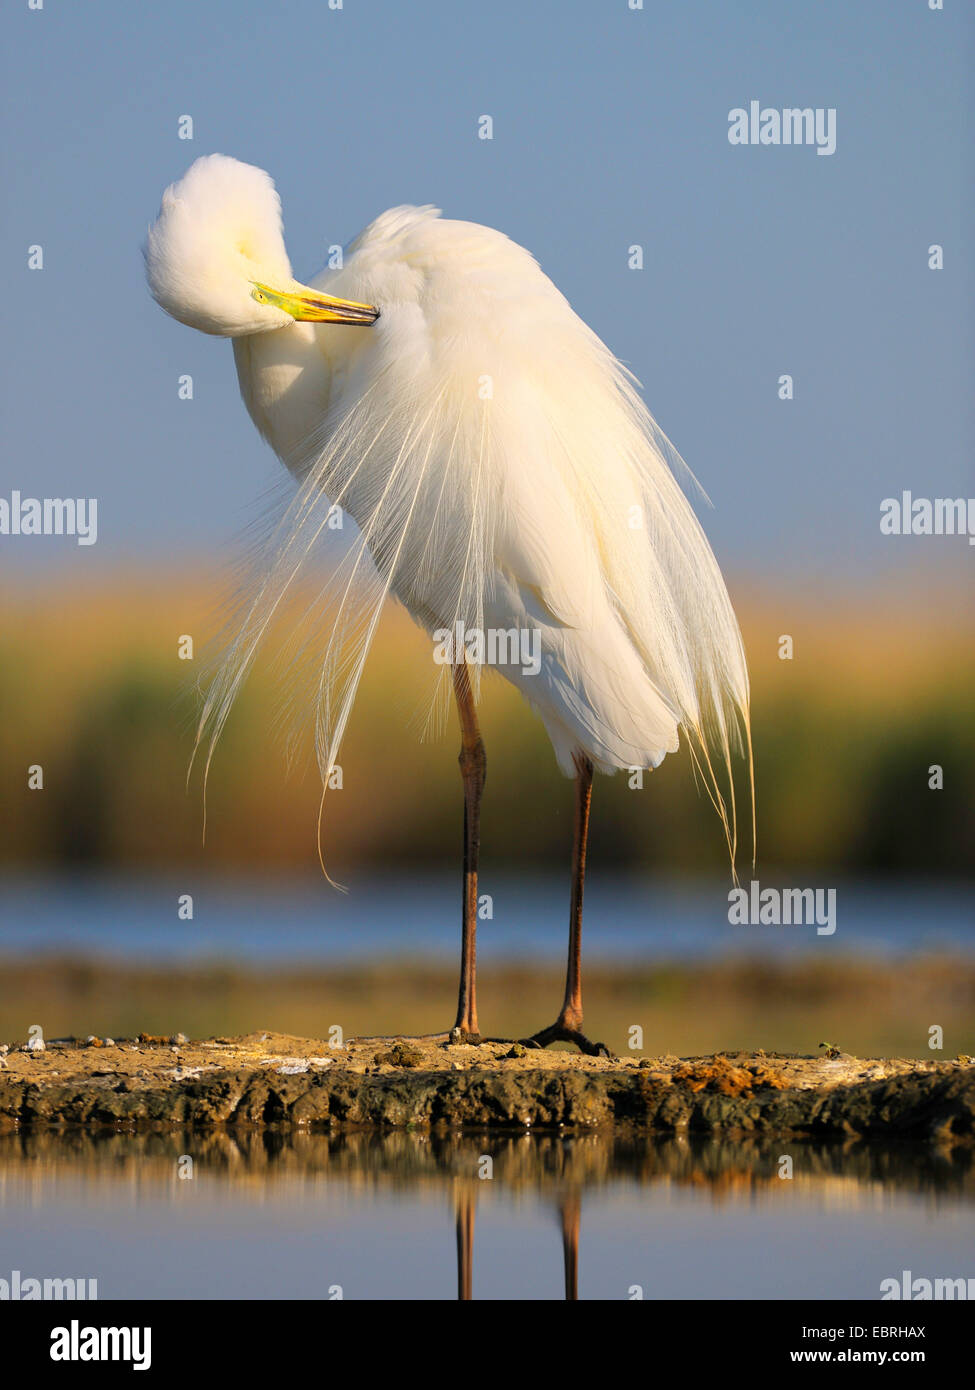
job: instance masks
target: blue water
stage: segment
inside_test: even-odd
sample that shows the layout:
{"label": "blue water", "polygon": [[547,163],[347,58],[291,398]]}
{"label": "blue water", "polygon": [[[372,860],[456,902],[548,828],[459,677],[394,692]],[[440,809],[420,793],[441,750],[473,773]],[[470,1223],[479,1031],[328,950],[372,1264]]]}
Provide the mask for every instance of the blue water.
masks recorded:
{"label": "blue water", "polygon": [[[96,1200],[84,1183],[39,1183],[29,1208],[3,1203],[5,1268],[27,1275],[97,1278],[99,1298],[121,1297],[286,1299],[329,1298],[338,1287],[346,1299],[452,1299],[456,1289],[454,1224],[447,1197],[436,1203],[423,1194],[374,1196],[339,1184],[307,1193],[249,1194],[228,1192],[208,1183],[166,1185],[120,1204],[118,1191]],[[747,1199],[733,1197],[718,1208],[706,1194],[647,1194],[623,1186],[598,1195],[584,1211],[580,1247],[579,1297],[625,1300],[638,1285],[644,1298],[810,1298],[880,1298],[881,1281],[907,1269],[933,1276],[971,1276],[972,1211],[950,1204],[938,1210],[915,1198],[895,1196],[878,1208],[854,1194],[832,1209],[827,1193],[805,1194],[758,1209]],[[473,1252],[473,1289],[475,1298],[552,1299],[563,1295],[562,1247],[557,1213],[532,1196],[519,1200],[501,1195],[480,1205]]]}
{"label": "blue water", "polygon": [[[643,1140],[642,1151],[621,1164],[607,1141],[588,1167],[573,1151],[600,1141],[566,1142],[561,1157],[537,1137],[511,1141],[482,1139],[489,1152],[517,1144],[517,1162],[480,1181],[478,1145],[445,1150],[438,1164],[422,1160],[427,1138],[375,1137],[365,1151],[333,1171],[326,1150],[341,1159],[341,1141],[305,1135],[296,1149],[256,1145],[256,1151],[214,1152],[206,1136],[111,1136],[105,1155],[56,1135],[32,1150],[30,1140],[0,1137],[0,1276],[96,1278],[98,1297],[294,1299],[451,1299],[457,1292],[457,1220],[466,1211],[475,1298],[558,1299],[564,1295],[563,1233],[577,1230],[580,1298],[880,1299],[882,1281],[909,1270],[927,1277],[971,1277],[975,1209],[965,1166],[942,1157],[940,1173],[925,1148],[847,1163],[842,1155],[792,1141],[786,1147],[796,1165],[792,1181],[776,1178],[778,1148],[738,1152],[725,1162],[719,1145],[704,1146],[696,1163],[687,1142]],[[177,1176],[187,1157],[194,1159],[191,1181]]]}
{"label": "blue water", "polygon": [[[349,894],[336,893],[322,878],[281,881],[178,877],[13,880],[5,885],[0,911],[0,954],[62,952],[148,962],[236,961],[250,964],[386,960],[393,956],[452,958],[458,944],[459,884],[452,872],[425,879],[378,879],[374,870],[363,869],[352,876]],[[975,941],[971,894],[964,886],[834,884],[836,891],[836,932],[820,936],[815,926],[734,926],[728,923],[728,885],[595,878],[587,885],[584,947],[588,961],[704,960],[732,955],[855,954],[903,958],[936,951],[973,954]],[[568,883],[523,877],[481,881],[481,892],[492,895],[493,915],[479,923],[479,954],[486,960],[560,959],[565,949]],[[193,897],[193,920],[178,918],[178,898],[187,893]]]}

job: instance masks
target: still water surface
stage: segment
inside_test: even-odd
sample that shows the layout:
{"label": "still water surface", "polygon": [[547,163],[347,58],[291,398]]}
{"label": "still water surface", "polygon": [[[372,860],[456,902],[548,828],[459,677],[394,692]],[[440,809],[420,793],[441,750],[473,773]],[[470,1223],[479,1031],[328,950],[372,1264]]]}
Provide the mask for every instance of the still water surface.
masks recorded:
{"label": "still water surface", "polygon": [[[480,1299],[561,1299],[575,1290],[584,1299],[671,1298],[879,1298],[881,1281],[910,1269],[916,1277],[954,1277],[975,1275],[975,1172],[969,1155],[906,1145],[891,1149],[776,1141],[756,1143],[608,1137],[367,1135],[173,1134],[23,1135],[0,1137],[0,1276],[97,1278],[99,1297],[273,1298],[417,1299],[450,1299],[467,1292]],[[792,1156],[793,1178],[779,1178],[782,1155]]]}

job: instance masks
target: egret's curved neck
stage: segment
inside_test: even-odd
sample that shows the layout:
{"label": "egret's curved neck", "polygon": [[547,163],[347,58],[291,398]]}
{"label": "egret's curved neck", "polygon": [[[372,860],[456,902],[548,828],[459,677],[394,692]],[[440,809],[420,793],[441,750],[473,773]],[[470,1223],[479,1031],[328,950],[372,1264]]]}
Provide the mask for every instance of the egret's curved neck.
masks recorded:
{"label": "egret's curved neck", "polygon": [[311,440],[319,433],[328,408],[331,389],[331,373],[327,359],[321,350],[314,324],[297,323],[284,329],[232,339],[241,394],[255,426],[290,471],[300,477],[309,465]]}

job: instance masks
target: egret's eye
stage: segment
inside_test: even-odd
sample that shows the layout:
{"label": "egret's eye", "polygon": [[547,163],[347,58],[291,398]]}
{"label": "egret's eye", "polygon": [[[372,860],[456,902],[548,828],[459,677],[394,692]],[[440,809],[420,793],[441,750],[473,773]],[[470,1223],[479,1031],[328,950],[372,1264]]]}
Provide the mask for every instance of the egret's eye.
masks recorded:
{"label": "egret's eye", "polygon": [[255,288],[252,292],[252,296],[257,302],[262,303],[267,302],[267,296],[262,290]]}

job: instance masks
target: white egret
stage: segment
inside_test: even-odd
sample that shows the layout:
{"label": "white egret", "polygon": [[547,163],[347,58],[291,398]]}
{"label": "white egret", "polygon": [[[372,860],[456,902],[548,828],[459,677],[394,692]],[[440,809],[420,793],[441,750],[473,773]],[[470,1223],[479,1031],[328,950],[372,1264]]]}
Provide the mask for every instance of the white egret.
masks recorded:
{"label": "white egret", "polygon": [[478,848],[485,756],[476,713],[482,659],[514,684],[545,724],[560,767],[576,785],[568,967],[564,1002],[555,1024],[533,1035],[534,1043],[569,1040],[588,1052],[605,1051],[583,1035],[580,953],[584,875],[593,770],[655,769],[683,734],[723,822],[733,861],[736,841],[731,751],[750,750],[748,677],[740,632],[717,561],[669,463],[678,460],[635,389],[635,382],[524,249],[494,229],[444,218],[433,206],[393,208],[377,218],[349,245],[342,268],[321,274],[311,288],[294,280],[284,242],[279,198],[267,173],[219,154],[199,159],[165,194],[146,246],[147,278],[155,299],[172,317],[201,331],[232,338],[241,393],[255,425],[301,486],[271,541],[265,567],[206,699],[200,728],[212,748],[270,620],[337,506],[353,517],[360,531],[320,604],[328,619],[320,646],[311,650],[317,751],[325,785],[331,772],[385,598],[392,594],[446,653],[460,720],[464,810],[462,959],[455,1041],[479,1037],[475,990]]}

